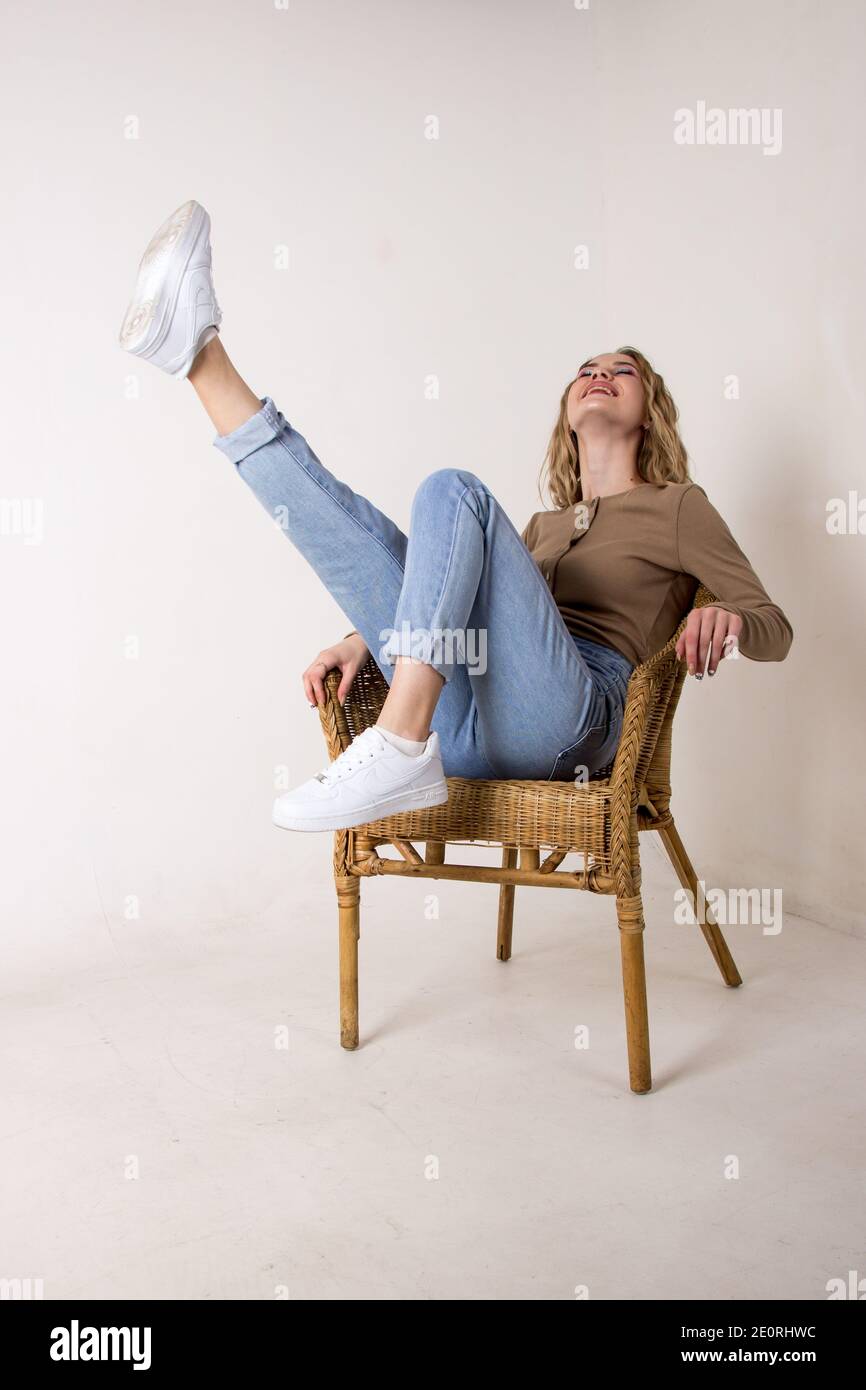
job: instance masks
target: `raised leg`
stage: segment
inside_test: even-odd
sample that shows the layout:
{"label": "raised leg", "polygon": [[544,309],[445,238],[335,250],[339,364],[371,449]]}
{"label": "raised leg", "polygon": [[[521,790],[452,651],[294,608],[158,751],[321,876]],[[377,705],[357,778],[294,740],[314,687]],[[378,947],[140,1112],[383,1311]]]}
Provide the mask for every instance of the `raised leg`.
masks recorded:
{"label": "raised leg", "polygon": [[[515,886],[511,884],[501,884],[499,891],[499,902],[497,940],[497,958],[502,962],[510,959],[512,952],[513,917]],[[504,846],[502,853],[502,867],[510,869],[517,866],[517,848]]]}
{"label": "raised leg", "polygon": [[341,1046],[352,1051],[359,1046],[358,992],[358,943],[360,932],[360,879],[354,875],[340,876],[335,874],[338,903],[339,927],[340,1015]]}
{"label": "raised leg", "polygon": [[[445,774],[488,778],[493,772],[477,744],[473,714],[473,691],[466,664],[458,664],[447,682],[412,650],[385,652],[385,635],[391,634],[405,579],[408,538],[382,510],[327,469],[304,439],[281,414],[270,397],[256,398],[230,365],[220,344],[193,381],[214,420],[235,420],[258,404],[259,409],[214,441],[285,535],[305,558],[362,637],[390,688],[377,721],[393,732],[412,738],[426,737],[430,727],[438,733]],[[433,569],[430,578],[432,603],[441,583]],[[204,360],[212,348],[209,343],[200,355]]]}
{"label": "raised leg", "polygon": [[640,894],[630,897],[616,897],[620,940],[630,1084],[632,1091],[640,1094],[649,1092],[652,1087],[645,969],[643,943],[644,921]]}
{"label": "raised leg", "polygon": [[[600,710],[593,672],[566,626],[548,586],[524,542],[488,487],[475,474],[454,467],[439,468],[420,483],[413,501],[409,537],[373,503],[329,471],[269,397],[258,398],[238,374],[217,337],[203,347],[189,377],[219,432],[213,440],[285,535],[303,555],[362,638],[394,691],[389,693],[378,719],[390,732],[415,739],[426,737],[428,723],[439,736],[445,774],[472,778],[549,777],[563,749],[572,749]],[[543,721],[536,718],[539,679],[549,691]]]}
{"label": "raised leg", "polygon": [[[719,926],[715,922],[708,905],[704,904],[704,909],[707,920],[700,923],[701,929],[726,985],[736,987],[742,983],[742,979]],[[660,828],[658,832],[679,879],[681,885],[691,893],[693,903],[696,902],[697,876],[684,848],[672,819],[667,825]]]}

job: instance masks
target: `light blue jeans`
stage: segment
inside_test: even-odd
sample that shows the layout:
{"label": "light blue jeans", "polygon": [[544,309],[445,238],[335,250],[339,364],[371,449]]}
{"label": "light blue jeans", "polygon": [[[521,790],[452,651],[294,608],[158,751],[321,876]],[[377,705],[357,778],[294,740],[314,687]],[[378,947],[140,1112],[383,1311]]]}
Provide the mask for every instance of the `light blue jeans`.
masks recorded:
{"label": "light blue jeans", "polygon": [[311,566],[362,637],[389,685],[397,654],[426,659],[446,680],[430,725],[438,734],[445,775],[471,778],[567,780],[594,774],[612,759],[619,741],[627,684],[634,666],[619,652],[569,634],[551,592],[522,539],[488,487],[475,474],[459,468],[441,468],[422,480],[413,498],[409,537],[377,507],[325,469],[304,438],[283,417],[270,397],[263,398],[261,410],[232,433],[213,440]]}

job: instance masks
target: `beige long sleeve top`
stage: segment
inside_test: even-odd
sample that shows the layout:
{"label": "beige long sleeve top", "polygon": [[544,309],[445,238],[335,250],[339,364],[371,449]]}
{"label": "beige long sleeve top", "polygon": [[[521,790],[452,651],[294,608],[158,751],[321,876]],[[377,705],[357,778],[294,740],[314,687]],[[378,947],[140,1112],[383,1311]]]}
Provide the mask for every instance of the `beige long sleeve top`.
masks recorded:
{"label": "beige long sleeve top", "polygon": [[747,558],[700,484],[643,483],[626,492],[557,510],[534,513],[521,535],[548,585],[570,633],[617,650],[638,665],[666,643],[691,605],[700,582],[718,598],[719,606],[741,617],[743,625],[737,644],[742,655],[758,661],[779,661],[787,655],[794,634],[782,609],[773,603]]}

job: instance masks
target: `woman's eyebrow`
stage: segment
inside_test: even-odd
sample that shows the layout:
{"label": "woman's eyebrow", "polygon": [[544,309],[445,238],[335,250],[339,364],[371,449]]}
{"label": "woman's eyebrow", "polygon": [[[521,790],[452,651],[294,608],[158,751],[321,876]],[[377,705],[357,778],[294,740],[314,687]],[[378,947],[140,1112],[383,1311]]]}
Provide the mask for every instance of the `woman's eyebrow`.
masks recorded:
{"label": "woman's eyebrow", "polygon": [[[626,365],[632,367],[636,367],[635,363],[628,359],[619,359],[614,362],[613,366]],[[582,371],[585,367],[590,366],[598,365],[596,358],[582,364],[578,369],[578,371]]]}

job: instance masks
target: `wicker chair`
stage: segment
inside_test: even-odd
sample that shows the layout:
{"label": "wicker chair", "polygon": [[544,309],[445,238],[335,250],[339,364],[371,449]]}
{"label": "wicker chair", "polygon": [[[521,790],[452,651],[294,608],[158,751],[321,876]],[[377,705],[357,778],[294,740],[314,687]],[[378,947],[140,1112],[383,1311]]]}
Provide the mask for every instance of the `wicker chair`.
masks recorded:
{"label": "wicker chair", "polygon": [[[360,879],[375,873],[499,883],[497,957],[503,963],[511,957],[515,886],[579,889],[615,896],[620,939],[630,1085],[633,1092],[647,1093],[651,1084],[638,832],[657,829],[681,884],[695,901],[696,877],[670,813],[670,761],[672,724],[686,670],[674,646],[686,617],[662,650],[634,669],[629,684],[621,738],[613,763],[584,783],[531,780],[478,780],[448,777],[449,801],[438,807],[395,815],[335,834],[334,871],[339,909],[340,1000],[341,1045],[350,1050],[358,1047],[358,943],[360,932]],[[326,699],[319,715],[332,761],[360,731],[376,721],[388,691],[387,682],[371,656],[356,676],[343,707],[335,697],[341,673],[333,668],[325,678]],[[701,929],[726,984],[735,987],[742,981],[720,929],[706,907]],[[480,843],[502,847],[502,867],[445,864],[447,843]],[[559,869],[567,853],[580,853],[583,867],[573,872]],[[716,601],[704,586],[698,588],[693,607]],[[382,844],[394,845],[401,858],[381,858],[376,850]],[[412,842],[425,842],[423,858]]]}

